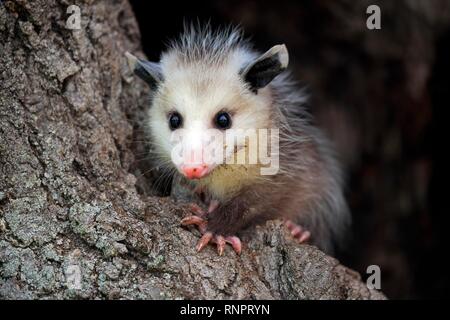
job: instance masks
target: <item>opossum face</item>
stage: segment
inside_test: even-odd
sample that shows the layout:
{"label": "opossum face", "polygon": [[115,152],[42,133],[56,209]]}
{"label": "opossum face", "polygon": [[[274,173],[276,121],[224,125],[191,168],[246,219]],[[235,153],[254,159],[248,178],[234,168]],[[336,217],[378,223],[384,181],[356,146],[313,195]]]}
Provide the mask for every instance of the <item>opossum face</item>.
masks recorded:
{"label": "opossum face", "polygon": [[148,123],[152,140],[160,155],[188,179],[200,179],[207,176],[219,166],[229,163],[229,159],[247,148],[245,136],[249,130],[272,128],[274,113],[270,88],[266,85],[287,66],[287,52],[285,46],[276,46],[265,54],[257,58],[245,51],[234,50],[219,62],[199,60],[188,61],[174,52],[164,55],[160,63],[156,64],[138,60],[134,64],[134,71],[155,89],[149,110]]}

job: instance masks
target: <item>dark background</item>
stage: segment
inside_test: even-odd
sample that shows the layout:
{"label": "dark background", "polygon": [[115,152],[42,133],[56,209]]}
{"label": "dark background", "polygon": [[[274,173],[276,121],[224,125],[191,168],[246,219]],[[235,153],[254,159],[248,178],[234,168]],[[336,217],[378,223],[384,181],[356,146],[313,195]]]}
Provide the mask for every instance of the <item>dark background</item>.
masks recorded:
{"label": "dark background", "polygon": [[[348,174],[346,195],[353,214],[352,240],[346,251],[338,253],[338,259],[346,265],[355,269],[365,278],[367,265],[375,264],[381,267],[382,291],[390,298],[436,298],[449,296],[450,280],[446,262],[449,250],[446,245],[449,221],[446,203],[446,149],[448,145],[445,134],[447,122],[444,112],[450,105],[448,96],[450,67],[450,1],[294,1],[252,1],[158,2],[158,7],[151,1],[133,0],[132,4],[140,26],[144,51],[150,60],[158,60],[166,42],[181,32],[184,21],[210,21],[213,26],[240,24],[259,50],[264,51],[277,43],[286,43],[290,53],[290,69],[300,85],[307,87],[311,95],[311,110],[318,123],[335,143]],[[367,30],[366,25],[366,7],[375,3],[381,7],[381,30]]]}

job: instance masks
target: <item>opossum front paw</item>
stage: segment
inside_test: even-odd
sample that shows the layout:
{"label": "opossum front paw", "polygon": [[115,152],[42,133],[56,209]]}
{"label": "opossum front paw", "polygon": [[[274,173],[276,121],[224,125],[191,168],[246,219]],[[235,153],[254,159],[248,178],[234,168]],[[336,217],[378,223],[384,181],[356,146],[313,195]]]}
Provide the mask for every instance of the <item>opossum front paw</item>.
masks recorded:
{"label": "opossum front paw", "polygon": [[191,210],[200,215],[195,215],[189,216],[181,220],[181,224],[184,226],[193,225],[197,226],[202,234],[202,236],[198,243],[196,247],[197,251],[201,251],[207,244],[211,242],[216,244],[218,253],[220,256],[223,255],[224,250],[227,243],[231,245],[235,252],[239,255],[242,249],[242,245],[240,239],[236,236],[228,236],[224,237],[223,235],[215,234],[213,232],[207,231],[207,220],[203,218],[206,214],[199,206],[195,205],[191,205]]}
{"label": "opossum front paw", "polygon": [[295,223],[290,220],[286,220],[288,221],[285,221],[285,224],[288,229],[293,237],[300,243],[302,243],[306,242],[310,239],[311,235],[311,233],[303,227],[302,226]]}
{"label": "opossum front paw", "polygon": [[208,231],[209,232],[204,233],[197,245],[196,248],[198,252],[202,250],[209,242],[215,243],[217,246],[217,251],[220,256],[222,255],[225,249],[226,243],[230,244],[236,253],[240,255],[242,248],[241,240],[236,236],[227,236],[225,237],[221,235],[214,234]]}
{"label": "opossum front paw", "polygon": [[193,215],[185,218],[180,221],[183,226],[196,225],[199,229],[202,234],[203,234],[196,247],[197,251],[201,251],[207,244],[211,242],[216,244],[218,253],[220,256],[223,255],[224,250],[227,243],[231,245],[235,252],[239,255],[242,250],[242,245],[240,239],[236,236],[227,236],[225,237],[221,235],[215,234],[207,230],[207,221],[201,217]]}

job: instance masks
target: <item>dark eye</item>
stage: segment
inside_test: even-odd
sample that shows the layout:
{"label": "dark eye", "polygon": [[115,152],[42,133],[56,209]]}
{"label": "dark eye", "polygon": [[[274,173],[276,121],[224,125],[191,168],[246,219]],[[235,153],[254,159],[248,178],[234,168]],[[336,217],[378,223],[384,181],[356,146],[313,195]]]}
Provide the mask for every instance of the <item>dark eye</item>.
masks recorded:
{"label": "dark eye", "polygon": [[177,112],[175,112],[171,114],[169,118],[169,127],[173,130],[177,129],[178,128],[182,125],[182,116]]}
{"label": "dark eye", "polygon": [[220,112],[216,115],[215,119],[215,123],[218,129],[227,129],[231,127],[231,118],[229,114],[225,112]]}

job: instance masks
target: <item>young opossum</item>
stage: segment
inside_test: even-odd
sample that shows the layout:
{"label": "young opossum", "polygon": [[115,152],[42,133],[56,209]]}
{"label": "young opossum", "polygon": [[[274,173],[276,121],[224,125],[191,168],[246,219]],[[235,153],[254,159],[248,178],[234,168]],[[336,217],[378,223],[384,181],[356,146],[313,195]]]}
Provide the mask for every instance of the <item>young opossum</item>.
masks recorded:
{"label": "young opossum", "polygon": [[[226,243],[230,243],[237,253],[241,252],[240,232],[269,219],[282,218],[294,237],[300,242],[309,241],[327,252],[332,252],[333,247],[341,241],[350,222],[350,215],[343,195],[341,171],[328,142],[314,125],[304,106],[306,99],[284,72],[288,64],[288,53],[285,45],[276,45],[263,54],[258,54],[242,36],[242,32],[235,28],[213,31],[208,27],[202,28],[188,27],[178,40],[172,42],[158,63],[141,60],[126,52],[128,62],[133,71],[151,86],[151,99],[148,116],[149,137],[160,161],[159,166],[164,166],[187,181],[206,204],[205,210],[197,205],[191,206],[195,214],[182,220],[183,225],[196,225],[203,234],[197,246],[198,251],[211,241],[216,243],[219,255],[223,253]],[[259,162],[255,164],[215,163],[203,161],[199,163],[174,162],[173,151],[175,144],[170,135],[180,130],[188,141],[189,149],[205,153],[201,135],[212,127],[225,133],[234,129],[279,129],[279,168],[275,175],[262,175],[260,170],[263,165]],[[244,139],[223,156],[228,159],[248,149],[248,142]]]}

